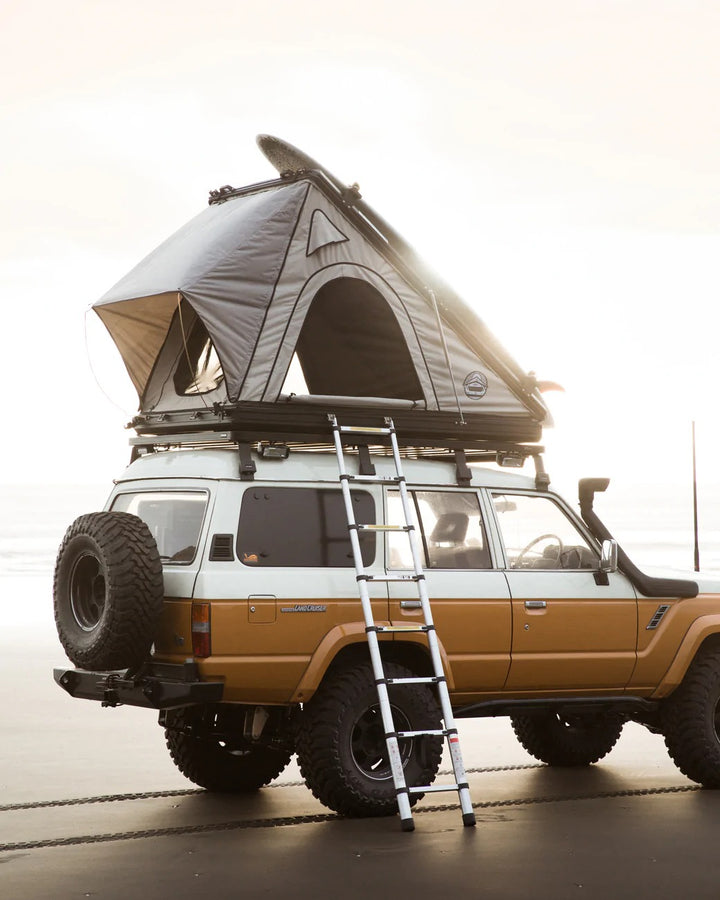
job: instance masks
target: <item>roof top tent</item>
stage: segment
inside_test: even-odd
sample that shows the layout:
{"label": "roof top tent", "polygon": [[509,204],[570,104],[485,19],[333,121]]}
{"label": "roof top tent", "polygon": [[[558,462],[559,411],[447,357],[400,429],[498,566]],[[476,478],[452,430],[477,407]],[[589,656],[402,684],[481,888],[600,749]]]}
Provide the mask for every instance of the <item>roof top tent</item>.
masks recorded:
{"label": "roof top tent", "polygon": [[[260,146],[282,174],[278,179],[240,189],[226,187],[211,193],[209,207],[171,236],[93,305],[117,346],[140,398],[140,412],[132,423],[139,435],[229,430],[247,440],[329,440],[328,412],[349,418],[357,425],[376,424],[379,416],[392,414],[400,439],[413,446],[537,441],[549,417],[534,377],[524,373],[467,305],[426,268],[400,236],[364,203],[356,187],[346,188],[320,166],[286,143],[261,135]],[[284,386],[293,360],[300,364],[308,393],[290,394]]]}

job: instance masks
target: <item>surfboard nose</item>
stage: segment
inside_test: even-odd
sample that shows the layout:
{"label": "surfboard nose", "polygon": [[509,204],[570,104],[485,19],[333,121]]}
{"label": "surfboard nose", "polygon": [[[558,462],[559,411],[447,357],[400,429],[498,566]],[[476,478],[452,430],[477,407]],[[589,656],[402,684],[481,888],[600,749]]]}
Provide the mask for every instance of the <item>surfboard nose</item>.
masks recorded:
{"label": "surfboard nose", "polygon": [[320,169],[319,164],[306,154],[288,142],[274,136],[260,133],[256,138],[256,142],[260,150],[280,174],[289,173],[315,169]]}

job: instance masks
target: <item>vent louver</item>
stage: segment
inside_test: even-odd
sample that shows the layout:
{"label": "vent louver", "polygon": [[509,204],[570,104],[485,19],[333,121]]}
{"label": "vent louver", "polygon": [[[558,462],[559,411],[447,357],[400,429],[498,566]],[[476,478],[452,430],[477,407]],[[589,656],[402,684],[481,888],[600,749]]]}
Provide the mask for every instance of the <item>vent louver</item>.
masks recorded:
{"label": "vent louver", "polygon": [[654,614],[646,628],[646,630],[653,630],[657,628],[664,616],[670,608],[670,605],[660,605]]}
{"label": "vent louver", "polygon": [[234,535],[230,534],[216,534],[213,535],[209,557],[210,561],[234,561],[235,558],[233,549],[234,539]]}

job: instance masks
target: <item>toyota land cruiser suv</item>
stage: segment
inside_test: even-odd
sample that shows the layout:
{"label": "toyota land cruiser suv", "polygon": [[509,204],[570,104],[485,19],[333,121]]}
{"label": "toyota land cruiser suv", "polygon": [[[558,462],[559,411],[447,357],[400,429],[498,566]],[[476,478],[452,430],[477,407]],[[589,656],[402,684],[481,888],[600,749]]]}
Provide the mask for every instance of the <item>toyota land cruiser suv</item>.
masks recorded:
{"label": "toyota land cruiser suv", "polygon": [[[56,669],[55,678],[69,694],[113,706],[127,704],[157,709],[173,762],[190,780],[212,791],[253,791],[277,777],[295,752],[306,784],[324,804],[346,815],[386,815],[397,808],[372,671],[335,454],[270,444],[249,448],[228,445],[147,449],[116,482],[103,512],[82,516],[69,528],[59,552],[55,576],[55,615],[61,641],[76,669]],[[720,787],[720,582],[650,578],[634,568],[593,512],[593,494],[608,482],[588,479],[580,485],[581,517],[546,485],[548,481],[482,465],[459,466],[451,452],[404,459],[404,471],[417,522],[426,579],[449,691],[456,717],[508,715],[520,743],[535,757],[554,766],[586,766],[608,754],[629,719],[663,733],[671,757],[688,777],[709,787]],[[426,675],[431,671],[424,635],[394,630],[378,635],[387,673],[397,677]],[[367,530],[360,533],[363,568],[371,576],[402,574],[413,567],[402,534]],[[375,621],[387,625],[415,624],[422,612],[411,582],[368,581]],[[440,711],[431,685],[403,684],[393,694],[394,712],[406,730],[441,728]],[[351,488],[356,522],[390,524],[402,521],[397,487],[369,482]],[[399,741],[408,784],[431,784],[439,767],[442,739],[424,734]],[[392,458],[381,453],[372,456],[379,476],[392,472]],[[348,471],[362,471],[364,453],[348,454]]]}

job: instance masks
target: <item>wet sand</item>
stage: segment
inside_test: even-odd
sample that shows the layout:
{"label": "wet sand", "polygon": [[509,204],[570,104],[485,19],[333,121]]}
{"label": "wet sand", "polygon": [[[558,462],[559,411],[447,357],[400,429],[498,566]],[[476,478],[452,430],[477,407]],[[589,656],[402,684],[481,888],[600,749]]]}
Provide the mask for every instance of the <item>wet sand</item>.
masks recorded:
{"label": "wet sand", "polygon": [[0,898],[114,898],[277,897],[446,897],[453,893],[490,898],[639,898],[720,897],[720,865],[716,848],[720,822],[720,792],[702,791],[679,774],[670,761],[661,738],[629,724],[616,748],[602,763],[585,770],[559,770],[537,765],[519,746],[505,719],[461,722],[461,737],[478,819],[477,828],[463,828],[452,794],[429,795],[416,807],[416,832],[401,833],[398,819],[348,820],[335,816],[317,802],[301,782],[294,763],[273,786],[250,796],[230,797],[199,792],[173,768],[154,712],[124,708],[113,710],[69,698],[52,681],[52,667],[64,663],[51,621],[43,616],[21,622],[0,637],[0,693],[3,713],[0,761]]}

